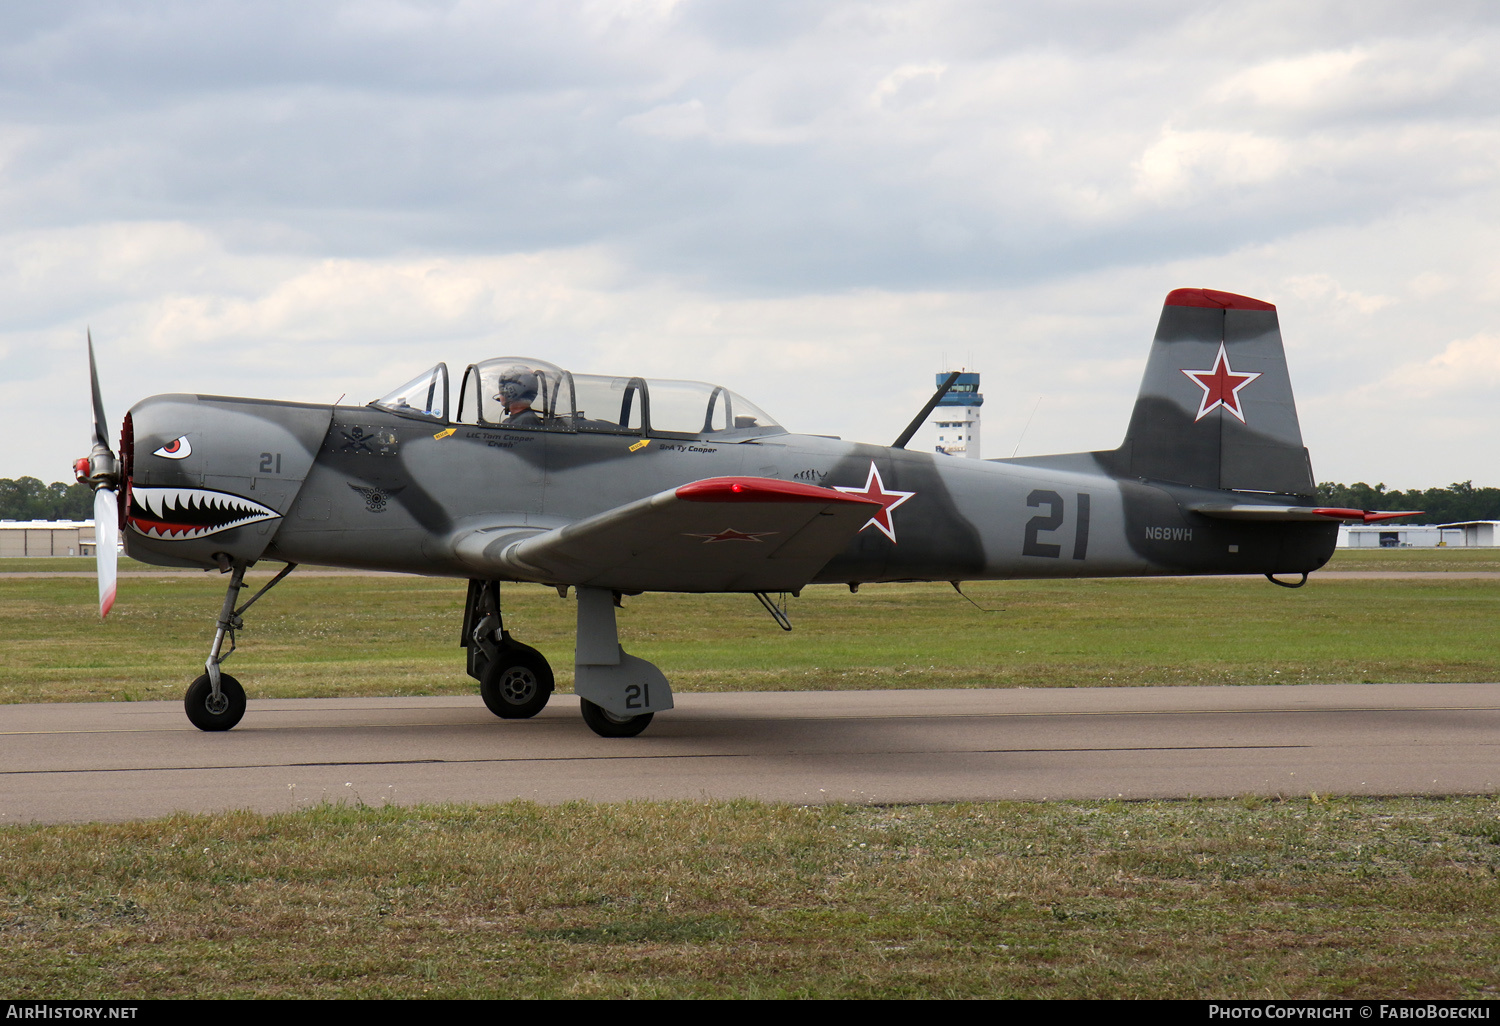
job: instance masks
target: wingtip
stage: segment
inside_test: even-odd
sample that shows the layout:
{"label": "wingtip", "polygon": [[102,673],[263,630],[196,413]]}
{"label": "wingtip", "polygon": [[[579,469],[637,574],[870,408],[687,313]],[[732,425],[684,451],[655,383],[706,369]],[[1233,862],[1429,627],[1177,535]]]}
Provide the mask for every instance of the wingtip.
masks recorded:
{"label": "wingtip", "polygon": [[1370,523],[1422,515],[1427,511],[1367,511],[1364,517],[1365,522]]}
{"label": "wingtip", "polygon": [[1421,515],[1426,511],[1371,511],[1348,508],[1317,507],[1312,510],[1314,514],[1336,520],[1357,521],[1372,523]]}

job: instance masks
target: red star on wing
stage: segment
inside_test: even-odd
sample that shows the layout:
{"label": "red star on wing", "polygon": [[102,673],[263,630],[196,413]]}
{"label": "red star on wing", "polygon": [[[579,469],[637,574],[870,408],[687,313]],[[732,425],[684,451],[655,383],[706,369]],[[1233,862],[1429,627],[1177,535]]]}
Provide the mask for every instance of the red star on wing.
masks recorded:
{"label": "red star on wing", "polygon": [[861,532],[873,524],[894,543],[896,539],[895,530],[891,514],[897,508],[913,496],[916,492],[887,491],[884,487],[880,472],[872,460],[864,487],[854,486],[834,486],[837,491],[857,495],[870,501],[881,503],[882,509],[868,520],[861,528]]}
{"label": "red star on wing", "polygon": [[1244,424],[1245,418],[1240,402],[1239,391],[1262,375],[1257,372],[1234,372],[1229,364],[1224,344],[1221,341],[1214,366],[1211,370],[1181,370],[1203,390],[1203,396],[1194,422],[1201,420],[1206,414],[1221,406]]}
{"label": "red star on wing", "polygon": [[688,533],[684,536],[700,538],[704,539],[704,544],[713,542],[734,541],[748,541],[760,543],[762,537],[773,535],[780,532],[742,532],[729,527],[715,534]]}

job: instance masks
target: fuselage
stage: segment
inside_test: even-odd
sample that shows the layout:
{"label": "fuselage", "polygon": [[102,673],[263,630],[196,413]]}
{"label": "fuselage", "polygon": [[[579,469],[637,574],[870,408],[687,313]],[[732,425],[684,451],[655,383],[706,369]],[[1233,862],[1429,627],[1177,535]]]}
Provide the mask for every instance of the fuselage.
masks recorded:
{"label": "fuselage", "polygon": [[720,477],[770,478],[861,494],[881,503],[881,511],[814,577],[813,583],[1305,572],[1321,567],[1333,551],[1337,525],[1213,520],[1187,507],[1219,497],[1241,502],[1273,498],[1128,477],[1111,471],[1111,451],[1035,459],[978,461],[786,432],[732,440],[643,433],[522,429],[404,416],[375,407],[334,407],[205,396],[169,395],[146,400],[131,410],[124,537],[129,555],[153,563],[212,566],[257,559],[471,578],[482,575],[461,559],[455,540],[478,528],[508,527],[550,530],[691,482]]}

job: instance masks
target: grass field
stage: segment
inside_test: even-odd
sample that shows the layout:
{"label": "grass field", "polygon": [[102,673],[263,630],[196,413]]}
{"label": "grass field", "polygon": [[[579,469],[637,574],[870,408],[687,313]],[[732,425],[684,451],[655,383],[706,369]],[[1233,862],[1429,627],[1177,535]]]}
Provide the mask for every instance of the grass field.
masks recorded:
{"label": "grass field", "polygon": [[1059,997],[1423,998],[1500,996],[1500,803],[1490,799],[1332,801],[1321,797],[1286,802],[1010,803],[882,808],[724,803],[395,808],[328,806],[268,817],[245,813],[105,826],[0,829],[0,933],[7,947],[0,982],[8,998],[295,997]]}
{"label": "grass field", "polygon": [[1500,549],[1485,548],[1471,549],[1433,548],[1383,549],[1339,549],[1323,569],[1331,571],[1383,571],[1426,572],[1443,571],[1500,572]]}
{"label": "grass field", "polygon": [[[750,596],[646,595],[627,599],[619,620],[626,649],[661,666],[679,691],[764,690],[1494,680],[1500,671],[1491,625],[1500,611],[1500,578],[1320,579],[1297,591],[1273,587],[1260,578],[993,582],[965,586],[984,613],[941,584],[865,586],[856,596],[839,587],[812,587],[790,605],[795,631],[781,632]],[[466,694],[477,690],[464,674],[457,639],[465,587],[461,581],[399,576],[350,577],[295,574],[251,609],[231,668],[253,697]],[[58,576],[0,579],[0,632],[6,655],[0,674],[0,702],[135,700],[176,697],[201,668],[222,596],[221,575],[185,572],[122,579],[120,599],[107,623],[98,623],[92,579]],[[541,649],[552,660],[562,689],[570,688],[574,605],[544,587],[507,586],[506,623],[516,637]],[[1434,553],[1400,550],[1336,556],[1337,569],[1448,567],[1475,571],[1500,558],[1488,549]]]}
{"label": "grass field", "polygon": [[[9,998],[296,997],[1500,997],[1500,799],[1344,799],[1312,794],[1295,800],[793,807],[750,802],[408,808],[329,805],[276,815],[181,816],[135,824],[0,828],[0,988]],[[661,664],[679,690],[1022,686],[1498,679],[1492,632],[1500,579],[1314,580],[1295,592],[1254,580],[1011,582],[967,587],[986,614],[936,584],[809,590],[791,605],[796,631],[784,635],[749,597],[641,596],[620,617],[626,648]],[[253,696],[472,693],[456,642],[462,581],[296,576],[256,606],[232,667]],[[92,580],[62,577],[0,579],[0,701],[175,699],[202,661],[223,588],[218,574],[127,578],[110,623],[98,624]],[[548,654],[567,684],[573,607],[542,588],[507,588],[507,626]],[[1491,570],[1491,552],[1341,552],[1330,569]]]}

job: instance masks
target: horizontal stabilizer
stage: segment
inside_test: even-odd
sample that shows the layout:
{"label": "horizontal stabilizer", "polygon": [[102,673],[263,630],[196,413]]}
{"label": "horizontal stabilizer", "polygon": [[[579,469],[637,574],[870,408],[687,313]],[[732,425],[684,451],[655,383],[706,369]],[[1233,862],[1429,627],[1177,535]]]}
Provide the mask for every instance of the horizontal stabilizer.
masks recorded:
{"label": "horizontal stabilizer", "polygon": [[1422,511],[1369,511],[1347,508],[1295,506],[1255,504],[1199,504],[1188,507],[1192,512],[1219,519],[1286,522],[1292,521],[1323,522],[1330,520],[1370,523],[1421,515]]}
{"label": "horizontal stabilizer", "polygon": [[515,533],[500,534],[481,548],[459,541],[459,557],[478,570],[515,579],[558,585],[587,586],[626,591],[791,591],[801,589],[867,522],[880,503],[830,489],[772,479],[739,477],[701,480],[612,509],[564,527],[518,539]]}

